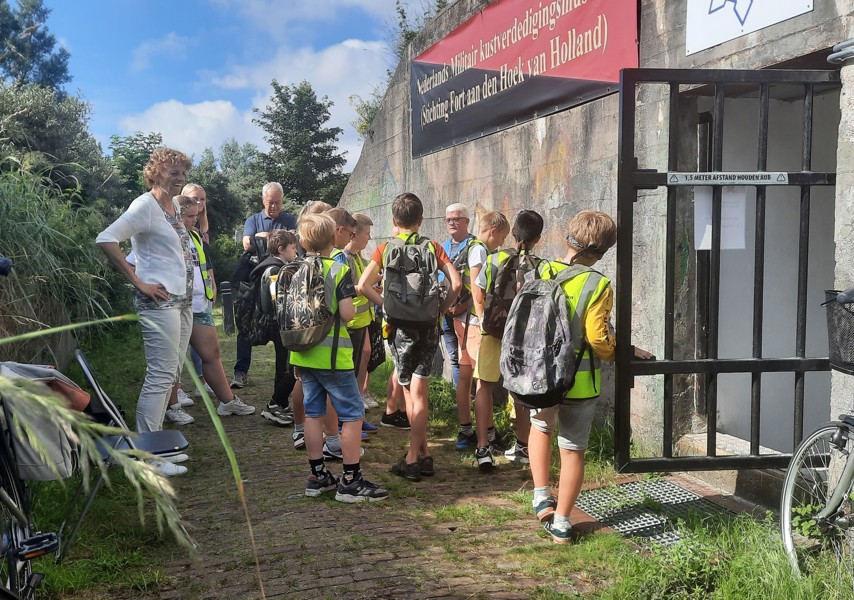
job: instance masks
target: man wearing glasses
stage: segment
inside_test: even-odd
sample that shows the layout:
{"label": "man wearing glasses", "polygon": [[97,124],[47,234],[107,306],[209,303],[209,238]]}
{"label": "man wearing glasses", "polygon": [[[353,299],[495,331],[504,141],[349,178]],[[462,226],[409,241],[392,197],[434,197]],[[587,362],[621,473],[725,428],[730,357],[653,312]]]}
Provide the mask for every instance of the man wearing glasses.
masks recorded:
{"label": "man wearing glasses", "polygon": [[[294,216],[282,211],[284,194],[281,184],[277,182],[269,182],[262,188],[262,199],[263,209],[246,220],[242,240],[244,252],[232,278],[233,285],[239,285],[239,282],[248,280],[249,274],[256,265],[267,257],[267,238],[274,229],[296,230],[296,220]],[[236,351],[237,355],[231,387],[237,389],[245,387],[248,380],[247,376],[251,361],[252,345],[246,337],[238,331]]]}
{"label": "man wearing glasses", "polygon": [[[449,237],[442,245],[452,262],[474,236],[468,232],[470,222],[468,209],[462,203],[455,203],[447,206],[445,213],[445,220]],[[458,342],[453,323],[454,316],[465,315],[466,305],[453,306],[442,319],[442,335],[451,366],[454,387],[457,388],[459,377],[459,353]],[[440,283],[444,280],[444,275],[440,273],[439,278]]]}

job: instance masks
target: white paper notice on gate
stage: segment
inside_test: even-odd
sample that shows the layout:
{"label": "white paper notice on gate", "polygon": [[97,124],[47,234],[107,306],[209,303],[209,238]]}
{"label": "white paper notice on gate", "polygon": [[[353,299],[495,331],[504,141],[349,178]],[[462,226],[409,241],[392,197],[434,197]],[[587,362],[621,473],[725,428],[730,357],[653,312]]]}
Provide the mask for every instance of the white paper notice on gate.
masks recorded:
{"label": "white paper notice on gate", "polygon": [[695,53],[808,12],[813,11],[813,0],[687,0],[686,25],[686,56]]}
{"label": "white paper notice on gate", "polygon": [[[723,186],[722,190],[721,207],[721,249],[745,249],[746,209],[746,188],[739,186]],[[712,244],[712,192],[713,188],[705,186],[694,187],[694,201],[695,221],[694,234],[696,250],[711,250]]]}

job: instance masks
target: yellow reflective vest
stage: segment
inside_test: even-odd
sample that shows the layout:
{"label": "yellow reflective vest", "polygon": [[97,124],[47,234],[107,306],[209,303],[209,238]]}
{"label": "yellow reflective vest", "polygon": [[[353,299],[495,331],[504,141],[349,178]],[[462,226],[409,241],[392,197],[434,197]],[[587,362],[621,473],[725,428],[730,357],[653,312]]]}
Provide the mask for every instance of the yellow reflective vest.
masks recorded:
{"label": "yellow reflective vest", "polygon": [[[334,277],[334,281],[328,281],[332,286],[333,291],[331,298],[332,305],[329,307],[338,322],[331,329],[326,339],[316,346],[304,351],[290,351],[290,364],[299,367],[323,370],[354,370],[353,347],[345,324],[341,323],[338,308],[337,289],[346,274],[350,271],[348,265],[339,263],[328,257],[321,257],[323,261],[323,273],[325,278]],[[334,273],[330,273],[334,264],[338,266]]]}
{"label": "yellow reflective vest", "polygon": [[[356,295],[353,300],[355,311],[355,315],[353,319],[347,323],[347,328],[353,330],[367,327],[374,319],[374,314],[372,306],[368,298],[362,295]],[[359,254],[353,254],[346,250],[342,252],[347,258],[352,275],[354,284],[359,281],[365,269],[365,262]]]}
{"label": "yellow reflective vest", "polygon": [[213,283],[211,276],[211,271],[203,248],[203,244],[199,233],[193,230],[189,230],[188,233],[196,248],[199,259],[199,266],[205,289],[205,297],[210,301],[214,300]]}
{"label": "yellow reflective vest", "polygon": [[[610,284],[608,278],[595,276],[591,278],[591,273],[587,272],[572,278],[562,283],[562,288],[568,304],[568,312],[572,317],[571,328],[573,336],[585,336],[584,326],[588,308],[599,299]],[[573,386],[564,397],[575,400],[594,398],[599,395],[601,388],[601,375],[600,360],[588,347],[584,352]],[[561,271],[570,267],[565,263],[558,261],[549,261],[542,269],[542,279],[553,279]]]}

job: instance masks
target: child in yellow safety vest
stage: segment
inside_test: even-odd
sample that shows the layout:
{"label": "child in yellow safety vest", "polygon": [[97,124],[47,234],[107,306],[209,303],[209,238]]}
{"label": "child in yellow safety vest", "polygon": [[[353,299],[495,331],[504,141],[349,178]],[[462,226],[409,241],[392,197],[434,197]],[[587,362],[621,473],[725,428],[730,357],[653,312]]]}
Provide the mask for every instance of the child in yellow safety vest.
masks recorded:
{"label": "child in yellow safety vest", "polygon": [[[592,364],[591,369],[579,369],[574,384],[561,404],[543,409],[532,409],[529,442],[530,463],[534,487],[533,502],[534,511],[556,543],[569,543],[572,531],[569,517],[582,486],[584,474],[584,457],[601,387],[600,361],[613,361],[617,345],[609,325],[614,295],[609,281],[592,270],[565,280],[561,285],[567,301],[569,315],[582,314],[584,337],[591,357],[582,356],[582,365]],[[591,267],[616,243],[616,225],[610,216],[598,211],[584,210],[573,217],[568,228],[566,256],[560,261],[552,261],[540,268],[543,278],[548,279],[575,264]],[[557,499],[549,489],[549,475],[551,460],[551,435],[557,418],[558,425],[558,444],[560,455],[560,479]],[[591,273],[595,274],[595,289],[585,295],[587,305],[579,309],[576,305]],[[635,347],[634,356],[645,359],[653,358],[649,352]]]}
{"label": "child in yellow safety vest", "polygon": [[[355,378],[352,345],[346,327],[333,326],[324,342],[302,351],[290,351],[290,361],[302,383],[306,418],[305,427],[305,438],[311,472],[305,490],[306,496],[315,497],[326,491],[336,490],[335,500],[348,503],[378,501],[388,497],[388,492],[363,478],[360,465],[361,445],[360,439],[364,408]],[[348,265],[332,269],[334,262],[330,255],[334,248],[336,223],[329,215],[304,215],[299,224],[300,239],[307,252],[307,258],[313,254],[320,256],[326,281],[324,288],[334,290],[327,299],[329,308],[337,323],[348,323],[355,315],[353,300],[356,294]],[[327,395],[342,424],[341,442],[343,458],[343,474],[340,480],[325,467],[323,448],[323,420],[327,412]],[[307,304],[312,298],[304,298]]]}

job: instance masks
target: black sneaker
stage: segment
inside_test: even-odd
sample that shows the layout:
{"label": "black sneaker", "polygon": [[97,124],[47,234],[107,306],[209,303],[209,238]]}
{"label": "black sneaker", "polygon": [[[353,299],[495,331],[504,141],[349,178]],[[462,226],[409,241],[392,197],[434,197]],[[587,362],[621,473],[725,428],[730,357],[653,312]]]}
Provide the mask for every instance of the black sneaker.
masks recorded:
{"label": "black sneaker", "polygon": [[279,426],[287,426],[294,423],[294,418],[292,410],[290,407],[280,407],[280,406],[268,403],[265,409],[261,413],[261,417]]}
{"label": "black sneaker", "polygon": [[495,465],[493,453],[490,447],[481,447],[476,449],[475,456],[479,470],[483,472],[491,472]]}
{"label": "black sneaker", "polygon": [[345,486],[343,480],[337,484],[337,491],[335,496],[335,500],[346,503],[374,502],[386,499],[389,495],[388,491],[366,480],[361,476]]}
{"label": "black sneaker", "polygon": [[380,422],[381,426],[396,428],[404,430],[408,430],[411,429],[408,419],[404,413],[398,411],[391,414],[383,414]]}
{"label": "black sneaker", "polygon": [[433,456],[423,456],[425,457],[420,457],[418,462],[420,470],[420,475],[425,476],[432,476],[435,474]]}
{"label": "black sneaker", "polygon": [[476,447],[477,443],[477,434],[473,430],[469,433],[465,433],[460,430],[457,435],[456,450],[460,451],[465,450],[472,447]]}
{"label": "black sneaker", "polygon": [[421,480],[421,467],[419,462],[409,463],[405,462],[407,457],[403,456],[400,461],[391,467],[391,472],[413,482],[417,482]]}
{"label": "black sneaker", "polygon": [[319,477],[313,475],[309,476],[305,491],[305,495],[309,497],[316,497],[324,492],[334,490],[338,485],[339,479],[333,475],[328,469]]}

